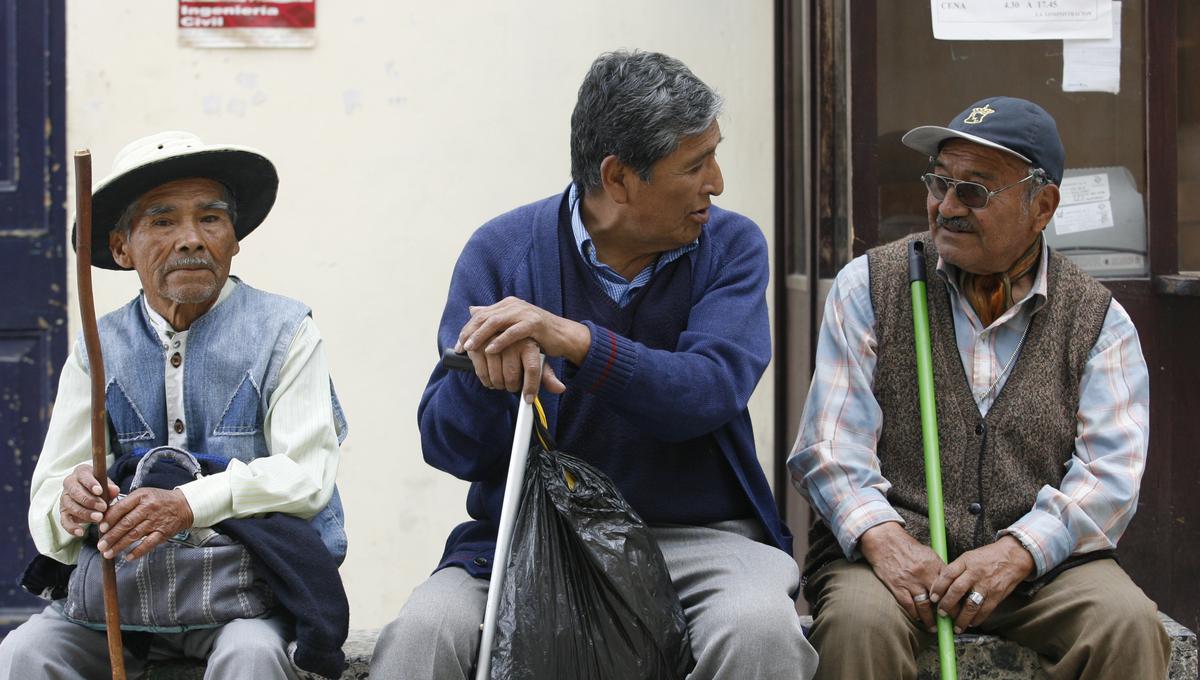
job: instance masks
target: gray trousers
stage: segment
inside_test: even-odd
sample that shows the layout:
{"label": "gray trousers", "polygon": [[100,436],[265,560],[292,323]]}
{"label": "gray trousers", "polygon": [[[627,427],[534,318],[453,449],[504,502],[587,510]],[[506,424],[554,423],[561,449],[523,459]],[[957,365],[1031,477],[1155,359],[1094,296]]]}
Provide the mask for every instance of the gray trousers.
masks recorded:
{"label": "gray trousers", "polygon": [[[271,618],[235,620],[221,627],[157,636],[151,646],[148,659],[144,660],[125,654],[125,665],[128,678],[139,678],[144,671],[147,662],[184,658],[207,660],[205,680],[248,678],[268,680],[297,680],[287,654],[287,630],[280,618]],[[64,618],[55,608],[48,607],[8,634],[0,645],[0,680],[106,680],[111,677],[106,634],[74,623]]]}
{"label": "gray trousers", "polygon": [[[798,587],[799,571],[790,555],[758,541],[763,533],[757,521],[725,522],[707,527],[659,526],[653,529],[687,618],[696,665],[690,680],[746,680],[769,679],[808,680],[816,670],[817,655],[803,635],[790,593]],[[488,583],[457,567],[440,570],[415,589],[395,620],[381,630],[372,660],[371,676],[393,680],[465,680],[476,661]]]}

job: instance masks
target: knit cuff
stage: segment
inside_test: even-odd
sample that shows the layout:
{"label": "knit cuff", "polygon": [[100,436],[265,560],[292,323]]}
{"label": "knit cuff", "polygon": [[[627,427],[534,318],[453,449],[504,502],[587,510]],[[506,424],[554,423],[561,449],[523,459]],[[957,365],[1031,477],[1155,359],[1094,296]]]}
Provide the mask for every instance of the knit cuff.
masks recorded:
{"label": "knit cuff", "polygon": [[591,334],[591,344],[583,362],[574,376],[573,384],[587,391],[596,393],[604,397],[614,397],[620,395],[630,380],[639,360],[635,344],[626,338],[588,321],[584,321]]}
{"label": "knit cuff", "polygon": [[287,653],[293,669],[300,680],[333,680],[340,677],[347,666],[343,650],[339,647],[330,646],[325,648],[310,642],[300,646],[299,641],[291,641],[287,648]]}

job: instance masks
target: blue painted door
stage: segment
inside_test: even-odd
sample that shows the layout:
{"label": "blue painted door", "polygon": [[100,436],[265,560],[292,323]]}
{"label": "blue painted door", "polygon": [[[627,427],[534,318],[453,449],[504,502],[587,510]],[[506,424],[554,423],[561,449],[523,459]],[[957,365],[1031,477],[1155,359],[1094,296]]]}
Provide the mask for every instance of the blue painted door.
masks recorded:
{"label": "blue painted door", "polygon": [[64,1],[0,0],[0,297],[0,636],[41,608],[39,600],[21,591],[16,581],[35,550],[28,534],[27,515],[30,478],[42,445],[67,344],[66,233],[65,76]]}

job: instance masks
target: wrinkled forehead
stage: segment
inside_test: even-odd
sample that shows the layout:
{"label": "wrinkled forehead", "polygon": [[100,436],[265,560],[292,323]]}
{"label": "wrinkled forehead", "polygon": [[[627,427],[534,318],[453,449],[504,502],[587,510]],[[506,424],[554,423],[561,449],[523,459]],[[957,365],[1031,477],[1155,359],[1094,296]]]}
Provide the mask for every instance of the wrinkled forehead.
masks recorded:
{"label": "wrinkled forehead", "polygon": [[933,161],[934,167],[959,173],[971,174],[983,177],[1001,177],[1016,173],[1024,174],[1028,167],[1028,163],[1012,154],[966,140],[952,139],[942,145]]}
{"label": "wrinkled forehead", "polygon": [[205,205],[220,202],[228,209],[226,202],[227,191],[220,182],[207,178],[186,178],[167,182],[159,185],[140,196],[134,204],[140,208],[148,208],[154,206],[171,206],[191,204]]}
{"label": "wrinkled forehead", "polygon": [[703,132],[681,138],[678,146],[672,155],[687,161],[694,161],[715,152],[718,146],[724,139],[717,121],[713,121]]}

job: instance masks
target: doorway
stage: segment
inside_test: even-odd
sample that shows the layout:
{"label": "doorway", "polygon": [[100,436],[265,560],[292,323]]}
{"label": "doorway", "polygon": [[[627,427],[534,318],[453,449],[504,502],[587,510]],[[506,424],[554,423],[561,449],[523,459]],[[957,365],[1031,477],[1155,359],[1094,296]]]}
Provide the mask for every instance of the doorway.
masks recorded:
{"label": "doorway", "polygon": [[5,295],[0,296],[0,561],[0,637],[45,605],[16,584],[34,552],[27,521],[30,479],[42,445],[57,385],[57,377],[67,351],[66,211],[65,96],[65,1],[31,2],[0,0],[0,141],[0,270],[3,274]]}
{"label": "doorway", "polygon": [[[1118,548],[1123,566],[1163,611],[1193,630],[1200,624],[1200,598],[1191,579],[1200,565],[1200,477],[1192,473],[1191,448],[1199,433],[1200,361],[1191,345],[1200,329],[1200,244],[1187,189],[1194,188],[1200,136],[1185,134],[1200,127],[1194,76],[1200,60],[1200,16],[1193,4],[1176,0],[1125,0],[1122,12],[1119,94],[1062,91],[1062,41],[934,41],[929,4],[835,0],[795,3],[780,0],[779,40],[781,45],[779,150],[781,172],[777,244],[804,243],[781,248],[790,260],[781,263],[777,308],[783,311],[776,338],[783,362],[777,438],[782,507],[796,536],[796,555],[802,560],[810,512],[790,484],[784,462],[793,442],[811,374],[815,332],[829,281],[850,258],[908,233],[925,230],[924,190],[917,179],[927,160],[899,144],[900,134],[918,124],[942,124],[970,102],[996,93],[1036,100],[1056,117],[1067,152],[1068,169],[1118,169],[1137,202],[1130,214],[1140,247],[1114,241],[1092,248],[1103,253],[1121,247],[1143,267],[1136,273],[1104,267],[1105,257],[1095,258],[1093,272],[1133,317],[1151,375],[1150,450],[1137,513]],[[801,49],[808,59],[787,60],[788,49]],[[1066,254],[1079,244],[1053,244]]]}

